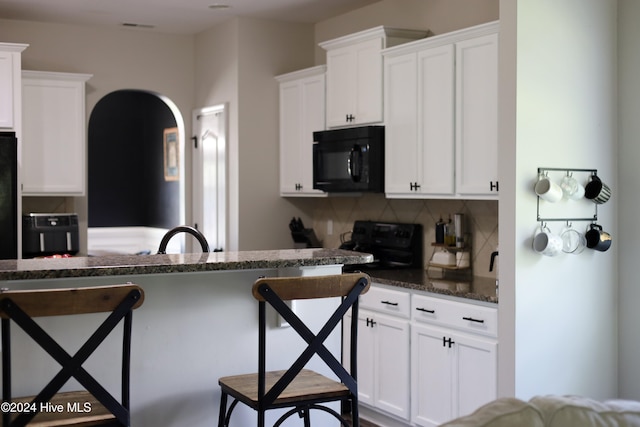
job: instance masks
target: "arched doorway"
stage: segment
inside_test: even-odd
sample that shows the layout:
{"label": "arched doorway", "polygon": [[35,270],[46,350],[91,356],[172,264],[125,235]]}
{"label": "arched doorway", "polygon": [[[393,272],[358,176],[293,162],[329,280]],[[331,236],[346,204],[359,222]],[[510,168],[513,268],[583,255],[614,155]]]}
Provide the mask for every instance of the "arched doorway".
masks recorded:
{"label": "arched doorway", "polygon": [[[157,94],[138,90],[120,90],[108,94],[99,101],[91,112],[88,129],[88,254],[121,253],[155,253],[162,237],[167,230],[185,222],[184,120],[172,101]],[[182,251],[184,244],[184,235],[171,240],[171,251]],[[176,130],[176,139],[165,141],[168,130]],[[175,152],[170,150],[175,143],[178,148]]]}

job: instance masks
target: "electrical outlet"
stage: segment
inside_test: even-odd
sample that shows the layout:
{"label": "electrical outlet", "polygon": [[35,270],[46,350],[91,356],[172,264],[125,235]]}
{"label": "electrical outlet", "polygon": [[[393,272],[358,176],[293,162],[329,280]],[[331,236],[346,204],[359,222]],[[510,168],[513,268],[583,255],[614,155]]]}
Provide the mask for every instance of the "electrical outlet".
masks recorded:
{"label": "electrical outlet", "polygon": [[333,234],[333,222],[332,220],[328,220],[327,223],[327,235],[330,236]]}

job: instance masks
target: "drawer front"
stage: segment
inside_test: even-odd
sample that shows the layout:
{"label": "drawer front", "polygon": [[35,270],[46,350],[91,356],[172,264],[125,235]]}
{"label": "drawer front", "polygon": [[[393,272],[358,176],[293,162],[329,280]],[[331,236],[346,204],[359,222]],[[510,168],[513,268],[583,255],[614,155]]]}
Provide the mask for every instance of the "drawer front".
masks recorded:
{"label": "drawer front", "polygon": [[378,287],[374,283],[366,294],[360,297],[360,308],[373,310],[387,314],[408,318],[410,317],[410,293],[408,292],[394,290]]}
{"label": "drawer front", "polygon": [[412,316],[414,320],[458,329],[466,332],[477,333],[497,337],[497,326],[498,320],[496,308],[487,307],[414,294],[412,297]]}

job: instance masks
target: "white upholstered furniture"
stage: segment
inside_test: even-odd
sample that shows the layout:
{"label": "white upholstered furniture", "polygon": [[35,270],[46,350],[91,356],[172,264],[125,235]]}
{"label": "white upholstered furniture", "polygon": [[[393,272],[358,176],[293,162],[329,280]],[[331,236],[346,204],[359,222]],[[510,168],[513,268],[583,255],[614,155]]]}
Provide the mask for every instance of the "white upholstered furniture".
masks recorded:
{"label": "white upholstered furniture", "polygon": [[640,402],[628,400],[610,400],[603,402],[584,397],[574,396],[537,396],[527,402],[513,398],[502,398],[491,402],[481,407],[473,413],[446,423],[442,427],[574,427],[640,427]]}

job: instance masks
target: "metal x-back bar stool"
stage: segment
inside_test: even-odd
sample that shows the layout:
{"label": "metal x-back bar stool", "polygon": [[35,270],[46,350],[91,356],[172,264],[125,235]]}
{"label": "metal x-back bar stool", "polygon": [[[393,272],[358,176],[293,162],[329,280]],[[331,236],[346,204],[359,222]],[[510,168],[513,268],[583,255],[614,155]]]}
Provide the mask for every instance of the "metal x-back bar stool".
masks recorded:
{"label": "metal x-back bar stool", "polygon": [[[126,426],[130,426],[129,399],[129,383],[132,311],[142,305],[144,298],[144,291],[136,284],[118,285],[69,289],[27,290],[4,291],[0,293],[0,313],[2,329],[2,383],[3,403],[2,426],[8,427],[37,426]],[[61,369],[35,397],[13,399],[11,388],[11,338],[10,333],[12,321],[21,328],[54,359],[61,365]],[[123,328],[121,386],[121,401],[117,400],[81,366],[122,320]],[[79,315],[90,313],[109,313],[102,323],[73,356],[68,353],[40,326],[33,319],[38,317]],[[86,389],[81,391],[58,393],[62,386],[73,377]],[[45,408],[55,408],[51,412]],[[16,411],[10,411],[15,406]]]}
{"label": "metal x-back bar stool", "polygon": [[[258,412],[258,427],[265,427],[265,411],[276,408],[292,408],[278,419],[274,426],[278,426],[291,415],[298,414],[303,418],[305,427],[310,427],[309,409],[316,409],[329,413],[339,420],[343,426],[349,427],[347,421],[333,409],[319,404],[334,401],[349,402],[354,427],[358,427],[357,352],[358,297],[368,291],[370,284],[369,276],[362,273],[314,277],[262,278],[253,285],[253,296],[259,301],[259,348],[257,373],[225,377],[218,379],[222,390],[218,427],[228,427],[231,415],[238,402],[242,402]],[[270,304],[291,326],[308,345],[287,370],[266,372],[266,303]],[[322,298],[342,297],[342,302],[316,335],[300,319],[284,301]],[[348,310],[352,310],[350,342],[349,346],[351,364],[349,373],[322,343],[341,322]],[[317,354],[338,377],[338,381],[304,368],[308,361]],[[228,395],[235,399],[227,410]]]}

